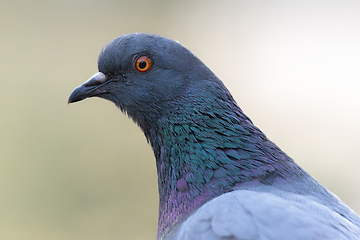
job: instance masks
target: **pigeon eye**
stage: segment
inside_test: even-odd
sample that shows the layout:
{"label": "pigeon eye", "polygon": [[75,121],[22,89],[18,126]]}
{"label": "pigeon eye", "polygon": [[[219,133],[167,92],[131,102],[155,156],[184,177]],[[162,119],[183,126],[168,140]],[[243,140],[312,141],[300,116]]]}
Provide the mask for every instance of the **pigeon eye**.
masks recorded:
{"label": "pigeon eye", "polygon": [[149,57],[145,56],[143,56],[139,57],[136,61],[135,66],[137,70],[141,72],[145,72],[149,70],[152,64],[152,63]]}

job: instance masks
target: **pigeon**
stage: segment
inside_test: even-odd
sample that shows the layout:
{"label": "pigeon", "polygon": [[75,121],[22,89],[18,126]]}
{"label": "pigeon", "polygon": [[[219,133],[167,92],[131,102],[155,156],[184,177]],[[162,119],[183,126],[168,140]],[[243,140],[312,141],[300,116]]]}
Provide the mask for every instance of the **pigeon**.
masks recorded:
{"label": "pigeon", "polygon": [[276,145],[245,115],[221,80],[200,60],[180,43],[161,36],[143,33],[133,33],[118,37],[103,48],[98,58],[98,72],[73,91],[68,99],[68,103],[74,103],[90,97],[98,97],[111,101],[140,127],[152,148],[156,161],[159,197],[159,210],[157,240],[291,240],[360,239],[360,217],[337,197],[319,183]]}

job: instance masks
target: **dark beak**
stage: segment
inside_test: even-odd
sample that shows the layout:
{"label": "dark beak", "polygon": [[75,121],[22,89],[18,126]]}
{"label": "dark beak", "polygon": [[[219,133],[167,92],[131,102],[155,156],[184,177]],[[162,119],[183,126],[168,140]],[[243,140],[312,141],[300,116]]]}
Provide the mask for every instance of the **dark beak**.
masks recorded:
{"label": "dark beak", "polygon": [[95,96],[100,94],[105,93],[103,89],[102,91],[100,88],[107,80],[106,76],[103,73],[99,72],[90,77],[86,82],[74,89],[70,96],[68,100],[68,104],[80,101],[87,98]]}

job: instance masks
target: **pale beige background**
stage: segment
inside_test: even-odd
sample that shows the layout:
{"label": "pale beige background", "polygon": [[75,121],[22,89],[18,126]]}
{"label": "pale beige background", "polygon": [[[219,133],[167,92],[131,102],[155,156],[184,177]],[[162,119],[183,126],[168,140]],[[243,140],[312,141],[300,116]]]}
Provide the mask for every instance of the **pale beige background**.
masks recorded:
{"label": "pale beige background", "polygon": [[157,223],[157,181],[154,156],[139,128],[109,102],[95,98],[68,106],[67,99],[72,90],[97,71],[97,56],[102,47],[117,36],[132,32],[146,32],[158,34],[177,40],[189,48],[209,66],[226,84],[245,113],[276,143],[317,179],[360,214],[360,125],[360,1],[266,1],[110,1],[61,0],[43,1],[1,1],[0,3],[0,132],[0,239],[4,240],[155,239]]}

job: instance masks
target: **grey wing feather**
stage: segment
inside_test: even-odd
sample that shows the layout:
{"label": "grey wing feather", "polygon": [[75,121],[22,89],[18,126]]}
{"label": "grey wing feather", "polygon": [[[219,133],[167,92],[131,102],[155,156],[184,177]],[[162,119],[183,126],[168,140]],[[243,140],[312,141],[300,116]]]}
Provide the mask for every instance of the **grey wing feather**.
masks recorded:
{"label": "grey wing feather", "polygon": [[279,196],[272,193],[251,191],[247,190],[240,190],[225,194],[207,203],[198,210],[180,226],[174,239],[179,240],[291,240],[309,240],[360,239],[360,228],[327,207],[305,196],[291,193],[283,193]]}

